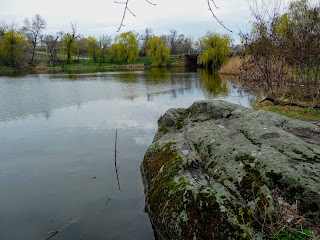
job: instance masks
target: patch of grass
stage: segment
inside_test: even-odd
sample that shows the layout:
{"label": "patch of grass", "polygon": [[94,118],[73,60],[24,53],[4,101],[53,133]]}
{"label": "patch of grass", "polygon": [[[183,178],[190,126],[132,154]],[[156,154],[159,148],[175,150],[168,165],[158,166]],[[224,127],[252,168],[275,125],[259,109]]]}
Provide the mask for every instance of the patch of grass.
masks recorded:
{"label": "patch of grass", "polygon": [[176,123],[176,127],[177,129],[181,129],[182,127],[182,122],[181,121],[177,121]]}
{"label": "patch of grass", "polygon": [[162,125],[160,126],[162,127],[159,127],[158,131],[161,131],[165,133],[169,132],[169,129],[165,127]]}
{"label": "patch of grass", "polygon": [[268,105],[264,105],[260,104],[256,109],[257,110],[264,110],[278,113],[278,114],[293,118],[302,119],[307,120],[320,121],[320,109],[306,108],[297,107],[293,106],[288,106]]}
{"label": "patch of grass", "polygon": [[5,66],[0,66],[0,71],[3,71],[1,70],[5,71],[9,71],[14,70],[13,68]]}
{"label": "patch of grass", "polygon": [[168,65],[170,65],[181,60],[180,58],[170,58],[168,62]]}
{"label": "patch of grass", "polygon": [[[79,60],[75,59],[71,64],[67,64],[67,60],[65,59],[63,60],[64,66],[68,66],[70,68],[78,67],[76,68],[83,67],[100,67],[111,66],[125,65],[129,65],[122,61],[110,61],[109,59],[102,63],[101,62],[101,66],[99,62],[97,63],[95,63],[92,59],[88,60],[89,59],[77,61]],[[138,58],[134,64],[145,64],[143,65],[151,66],[152,61],[150,60],[152,59],[142,58]],[[168,65],[180,60],[179,58],[172,58],[170,59],[169,60]],[[61,60],[58,60],[59,64],[56,64],[56,67],[62,67]]]}
{"label": "patch of grass", "polygon": [[137,59],[136,62],[138,64],[144,64],[150,66],[151,66],[152,60],[150,59],[144,58],[140,58],[142,59]]}
{"label": "patch of grass", "polygon": [[278,227],[278,231],[275,235],[270,237],[270,239],[285,240],[300,240],[309,239],[313,236],[312,231],[304,229],[302,231],[300,230],[292,229],[292,228]]}

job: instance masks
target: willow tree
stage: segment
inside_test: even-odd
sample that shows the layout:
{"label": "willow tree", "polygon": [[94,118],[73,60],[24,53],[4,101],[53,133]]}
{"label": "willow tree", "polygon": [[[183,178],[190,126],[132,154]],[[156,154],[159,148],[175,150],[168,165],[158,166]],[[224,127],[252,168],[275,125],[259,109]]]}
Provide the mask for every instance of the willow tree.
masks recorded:
{"label": "willow tree", "polygon": [[207,68],[211,68],[216,69],[220,67],[225,63],[226,63],[228,59],[228,55],[230,51],[231,47],[232,40],[231,39],[228,35],[224,35],[213,33],[209,33],[202,39],[203,43],[204,47],[205,47],[203,55],[201,57],[201,61]]}
{"label": "willow tree", "polygon": [[111,45],[110,58],[112,63],[113,62],[119,60],[119,51],[120,47],[119,44],[115,43]]}
{"label": "willow tree", "polygon": [[98,40],[93,37],[88,37],[86,40],[86,47],[89,54],[93,59],[96,64],[98,62],[99,54],[99,44]]}
{"label": "willow tree", "polygon": [[115,38],[115,46],[117,46],[118,58],[120,61],[124,61],[126,64],[130,64],[135,62],[139,55],[138,47],[138,43],[136,38],[134,34],[131,32],[125,32],[127,33],[123,33]]}
{"label": "willow tree", "polygon": [[75,24],[71,24],[72,32],[73,33],[68,33],[63,37],[62,42],[63,47],[67,54],[67,64],[70,64],[73,59],[73,56],[77,49],[77,41],[76,41],[79,36],[76,35],[76,28]]}
{"label": "willow tree", "polygon": [[169,60],[170,55],[170,51],[168,46],[165,44],[163,40],[162,40],[158,37],[153,37],[147,41],[147,51],[146,51],[148,58],[149,56],[152,60],[152,66],[166,66]]}
{"label": "willow tree", "polygon": [[21,32],[13,30],[6,32],[1,38],[0,43],[0,48],[1,54],[4,58],[6,65],[16,68],[20,68],[23,62],[24,56],[24,49],[28,44],[28,42],[26,36],[21,33]]}

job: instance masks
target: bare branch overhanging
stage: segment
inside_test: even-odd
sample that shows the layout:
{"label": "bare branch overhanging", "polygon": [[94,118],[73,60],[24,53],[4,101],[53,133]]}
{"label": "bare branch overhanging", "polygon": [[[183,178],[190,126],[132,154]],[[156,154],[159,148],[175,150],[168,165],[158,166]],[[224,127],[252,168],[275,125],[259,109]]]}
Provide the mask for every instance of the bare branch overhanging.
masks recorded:
{"label": "bare branch overhanging", "polygon": [[[125,4],[123,15],[121,22],[118,28],[117,27],[117,32],[119,32],[124,25],[123,23],[126,15],[126,12],[129,11],[132,15],[136,17],[136,16],[128,7],[129,0],[127,0],[123,2],[113,1],[117,4]],[[219,20],[214,13],[210,3],[211,1],[212,3],[216,9],[220,9],[219,8],[216,4],[214,0],[207,0],[209,10],[212,14],[213,16],[223,28],[225,28],[227,31],[232,32],[232,31],[225,26],[222,21]],[[144,0],[148,3],[154,6],[158,5],[157,4],[150,2],[152,1],[146,0]]]}
{"label": "bare branch overhanging", "polygon": [[[232,32],[232,31],[225,26],[222,22],[222,21],[219,20],[214,13],[210,3],[210,0],[207,0],[208,6],[209,11],[211,12],[213,16],[223,28],[225,28],[227,31]],[[218,9],[217,5],[215,4],[214,0],[211,0],[214,6],[214,7]]]}

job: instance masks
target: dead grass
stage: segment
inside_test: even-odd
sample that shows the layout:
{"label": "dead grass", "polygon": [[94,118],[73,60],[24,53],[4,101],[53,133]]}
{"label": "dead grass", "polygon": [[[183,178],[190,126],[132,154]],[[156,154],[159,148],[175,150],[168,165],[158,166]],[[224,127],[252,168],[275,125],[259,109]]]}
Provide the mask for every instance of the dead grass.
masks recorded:
{"label": "dead grass", "polygon": [[232,75],[236,75],[240,74],[241,68],[241,60],[239,56],[237,56],[232,58],[227,62],[227,63],[222,66],[218,72],[220,73],[218,74]]}
{"label": "dead grass", "polygon": [[45,62],[41,62],[36,66],[36,70],[38,71],[45,70],[47,68],[47,64]]}

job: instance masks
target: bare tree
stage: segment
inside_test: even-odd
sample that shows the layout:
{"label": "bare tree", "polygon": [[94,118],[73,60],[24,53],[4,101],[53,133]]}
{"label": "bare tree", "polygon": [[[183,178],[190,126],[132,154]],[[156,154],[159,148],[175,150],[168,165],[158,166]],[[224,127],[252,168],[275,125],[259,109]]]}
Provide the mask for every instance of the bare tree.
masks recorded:
{"label": "bare tree", "polygon": [[45,20],[38,14],[36,14],[34,18],[30,21],[30,20],[26,18],[24,21],[24,25],[22,28],[22,30],[27,37],[29,42],[31,43],[33,47],[31,63],[33,63],[34,59],[34,55],[37,43],[39,42],[40,38],[40,34],[42,30],[46,29],[46,27],[47,25]]}
{"label": "bare tree", "polygon": [[14,21],[10,22],[12,23],[10,24],[7,22],[3,20],[3,21],[0,22],[0,37],[7,33],[7,32],[12,30],[16,30],[17,26],[16,22]]}
{"label": "bare tree", "polygon": [[58,44],[59,50],[59,54],[62,54],[62,46],[63,48],[62,44],[63,45],[61,41],[64,37],[65,35],[66,34],[62,31],[60,31],[56,33],[59,37],[60,41],[60,44]]}
{"label": "bare tree", "polygon": [[100,67],[103,61],[104,62],[106,58],[107,53],[108,55],[108,50],[110,50],[112,41],[112,37],[107,35],[102,35],[99,39],[99,57]]}
{"label": "bare tree", "polygon": [[57,53],[57,45],[59,37],[58,35],[56,36],[51,35],[47,35],[45,36],[44,37],[44,41],[43,41],[47,46],[47,48],[49,56],[50,62],[50,66],[52,66],[52,64],[55,68],[55,64]]}
{"label": "bare tree", "polygon": [[170,34],[171,34],[169,37],[170,41],[170,45],[169,46],[171,54],[177,54],[177,39],[176,41],[178,34],[179,33],[175,30],[170,30]]}
{"label": "bare tree", "polygon": [[147,44],[148,40],[152,38],[154,36],[153,34],[153,30],[150,28],[146,28],[145,31],[145,33],[141,35],[142,36],[138,39],[143,43],[139,46],[141,46],[140,51],[140,55],[142,56],[146,56],[146,52]]}
{"label": "bare tree", "polygon": [[0,24],[0,37],[4,35],[8,30],[9,28],[8,24],[4,21],[3,20]]}

